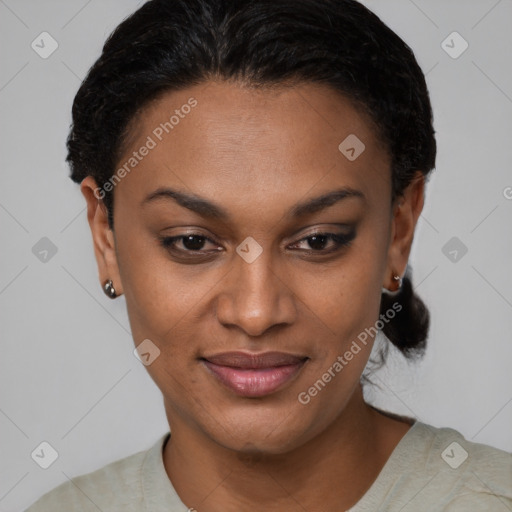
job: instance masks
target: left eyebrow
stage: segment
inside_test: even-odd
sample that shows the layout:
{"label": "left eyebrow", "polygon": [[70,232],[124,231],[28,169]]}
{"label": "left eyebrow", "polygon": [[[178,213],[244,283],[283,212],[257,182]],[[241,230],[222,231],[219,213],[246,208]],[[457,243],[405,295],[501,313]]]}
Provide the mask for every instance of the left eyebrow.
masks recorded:
{"label": "left eyebrow", "polygon": [[362,191],[349,187],[345,187],[330,192],[296,205],[290,210],[289,215],[293,217],[298,217],[306,215],[310,215],[331,206],[340,201],[349,198],[359,198],[365,202],[366,198]]}
{"label": "left eyebrow", "polygon": [[[200,215],[206,218],[216,218],[222,220],[228,220],[230,216],[226,210],[209,200],[174,189],[168,188],[159,188],[147,196],[143,201],[143,205],[158,199],[168,199],[173,200],[183,207],[195,212]],[[295,218],[315,213],[329,207],[342,200],[350,198],[359,198],[364,201],[366,199],[364,194],[359,190],[348,187],[343,187],[314,198],[309,199],[296,205],[289,210],[288,215]]]}

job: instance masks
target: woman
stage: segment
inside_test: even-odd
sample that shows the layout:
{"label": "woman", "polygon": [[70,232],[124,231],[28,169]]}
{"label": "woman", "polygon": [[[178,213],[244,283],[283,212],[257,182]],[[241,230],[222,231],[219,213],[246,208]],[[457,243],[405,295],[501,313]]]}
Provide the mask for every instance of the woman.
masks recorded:
{"label": "woman", "polygon": [[422,354],[428,333],[429,312],[413,291],[407,265],[416,224],[423,207],[426,180],[434,167],[436,152],[431,107],[423,75],[409,47],[364,6],[352,0],[250,1],[208,0],[152,0],[123,22],[110,37],[75,98],[68,161],[85,197],[101,285],[112,300],[124,293],[137,353],[162,393],[170,431],[150,448],[59,486],[27,510],[235,511],[512,510],[512,456],[504,451],[466,441],[457,431],[434,427],[372,408],[363,399],[361,379],[379,329],[408,357]]}

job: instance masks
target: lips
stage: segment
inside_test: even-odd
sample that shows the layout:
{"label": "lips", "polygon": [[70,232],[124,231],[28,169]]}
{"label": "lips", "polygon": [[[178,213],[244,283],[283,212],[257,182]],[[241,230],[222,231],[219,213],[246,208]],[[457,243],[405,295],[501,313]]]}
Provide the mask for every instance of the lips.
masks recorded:
{"label": "lips", "polygon": [[220,382],[232,391],[241,396],[250,397],[260,397],[271,394],[281,388],[295,377],[301,369],[308,358],[303,356],[279,352],[269,352],[257,354],[242,352],[227,352],[201,358],[202,362],[212,375],[216,377]]}

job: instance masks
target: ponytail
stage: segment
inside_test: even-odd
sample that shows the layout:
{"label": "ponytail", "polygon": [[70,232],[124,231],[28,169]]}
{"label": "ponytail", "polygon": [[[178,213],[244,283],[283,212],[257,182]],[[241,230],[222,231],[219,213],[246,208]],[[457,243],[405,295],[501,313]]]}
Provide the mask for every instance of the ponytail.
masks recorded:
{"label": "ponytail", "polygon": [[402,285],[400,289],[392,294],[382,293],[380,309],[381,314],[393,307],[393,304],[398,303],[401,307],[400,311],[394,318],[384,325],[382,331],[393,345],[408,359],[416,359],[422,356],[425,352],[430,322],[430,316],[429,311],[422,300],[414,291],[408,266],[405,275],[402,280]]}

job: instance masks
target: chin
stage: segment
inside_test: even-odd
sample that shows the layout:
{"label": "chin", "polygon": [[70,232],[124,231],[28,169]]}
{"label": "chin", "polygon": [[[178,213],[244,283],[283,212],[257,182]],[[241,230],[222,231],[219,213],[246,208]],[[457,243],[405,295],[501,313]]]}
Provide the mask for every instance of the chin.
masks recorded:
{"label": "chin", "polygon": [[320,431],[322,426],[311,424],[316,420],[304,418],[304,410],[291,411],[286,409],[281,409],[277,414],[275,410],[245,412],[235,411],[218,419],[219,423],[211,424],[209,428],[205,428],[205,433],[217,443],[229,449],[248,456],[255,455],[280,455],[291,451],[304,444],[313,436],[315,431]]}

